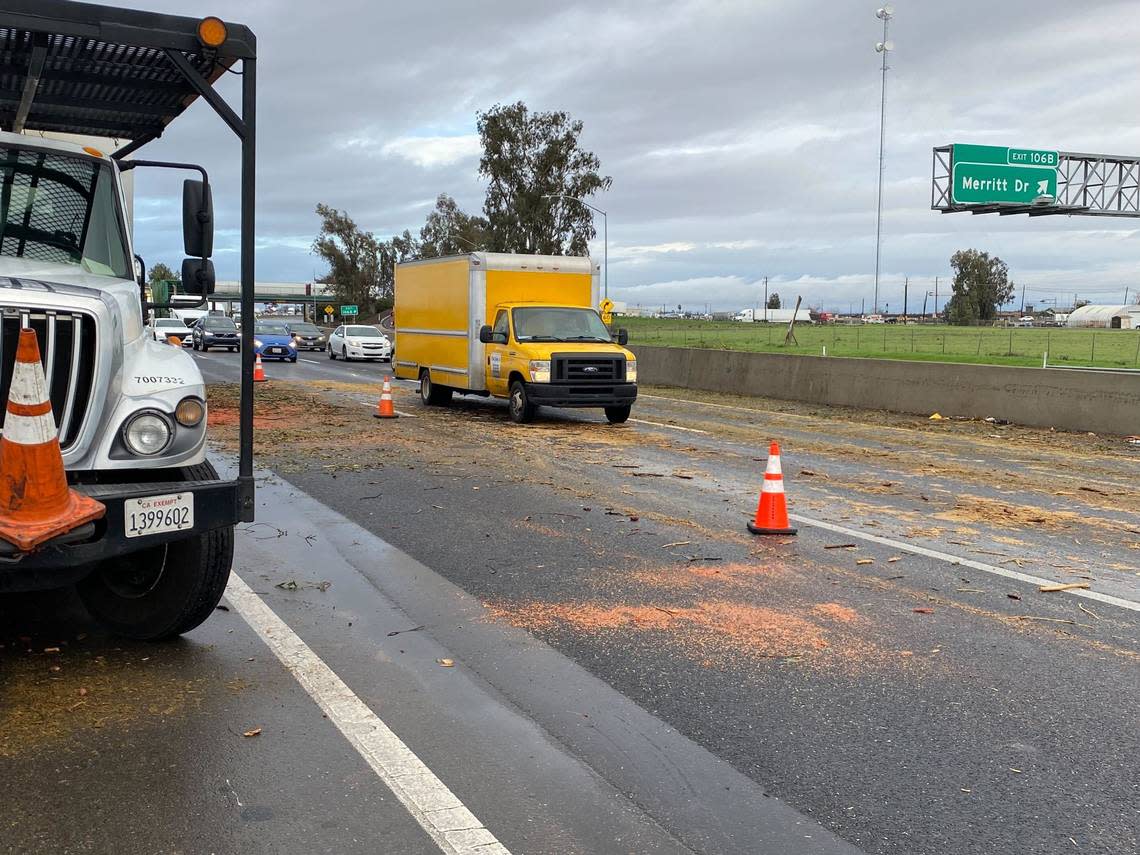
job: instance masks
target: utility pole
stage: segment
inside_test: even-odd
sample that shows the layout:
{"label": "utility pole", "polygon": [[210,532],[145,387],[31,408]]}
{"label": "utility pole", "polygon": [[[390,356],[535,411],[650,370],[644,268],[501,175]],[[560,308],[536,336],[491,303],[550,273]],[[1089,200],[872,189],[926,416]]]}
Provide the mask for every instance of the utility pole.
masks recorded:
{"label": "utility pole", "polygon": [[1024,316],[1025,312],[1025,305],[1026,287],[1023,282],[1021,305],[1021,315]]}
{"label": "utility pole", "polygon": [[938,297],[939,277],[936,276],[935,281],[934,304],[934,319],[937,320],[938,310]]}
{"label": "utility pole", "polygon": [[865,315],[865,298],[861,298],[861,318],[866,316]]}
{"label": "utility pole", "polygon": [[908,299],[909,277],[904,277],[904,299],[903,322],[905,323],[907,317]]}
{"label": "utility pole", "polygon": [[766,323],[768,319],[767,315],[768,305],[768,278],[766,275],[764,278],[764,301],[763,314],[764,320]]}
{"label": "utility pole", "polygon": [[885,126],[885,101],[887,70],[887,54],[893,49],[893,45],[888,39],[889,22],[893,16],[893,9],[887,5],[877,10],[876,15],[883,23],[883,39],[874,48],[882,55],[881,72],[882,79],[881,91],[880,138],[878,176],[876,242],[874,312],[878,313],[881,249],[882,196],[884,164]]}

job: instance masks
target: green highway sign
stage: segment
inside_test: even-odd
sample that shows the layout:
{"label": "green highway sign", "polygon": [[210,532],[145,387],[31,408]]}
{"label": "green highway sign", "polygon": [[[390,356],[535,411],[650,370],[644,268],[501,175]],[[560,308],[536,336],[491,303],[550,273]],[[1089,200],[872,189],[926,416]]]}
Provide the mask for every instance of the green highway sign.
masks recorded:
{"label": "green highway sign", "polygon": [[1056,151],[955,144],[953,148],[951,197],[954,204],[1031,204],[1040,197],[1057,198],[1057,167],[1060,155]]}
{"label": "green highway sign", "polygon": [[342,305],[340,308],[340,314],[343,316],[358,316],[358,307],[355,305]]}

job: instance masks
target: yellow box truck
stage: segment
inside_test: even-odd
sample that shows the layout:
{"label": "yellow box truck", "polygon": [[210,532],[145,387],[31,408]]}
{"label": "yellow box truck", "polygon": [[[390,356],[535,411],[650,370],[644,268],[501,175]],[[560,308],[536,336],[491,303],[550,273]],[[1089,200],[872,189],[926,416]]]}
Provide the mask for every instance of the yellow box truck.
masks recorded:
{"label": "yellow box truck", "polygon": [[446,405],[455,393],[505,398],[511,419],[522,424],[532,418],[538,406],[603,408],[610,423],[626,422],[637,393],[635,355],[623,347],[628,339],[623,329],[611,334],[599,315],[599,267],[588,258],[476,252],[466,255],[422,260],[396,265],[394,322],[396,331],[394,364],[397,377],[420,381],[422,401],[427,405]]}

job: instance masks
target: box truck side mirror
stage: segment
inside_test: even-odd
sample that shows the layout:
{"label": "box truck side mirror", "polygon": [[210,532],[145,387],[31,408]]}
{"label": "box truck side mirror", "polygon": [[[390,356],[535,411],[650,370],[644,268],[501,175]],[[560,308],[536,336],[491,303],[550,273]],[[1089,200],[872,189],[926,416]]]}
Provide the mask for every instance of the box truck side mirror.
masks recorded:
{"label": "box truck side mirror", "polygon": [[616,335],[617,343],[621,346],[627,346],[629,338],[627,329],[623,328],[616,329]]}
{"label": "box truck side mirror", "polygon": [[209,259],[193,258],[183,259],[181,271],[181,280],[184,291],[188,294],[204,296],[214,293],[216,280],[213,263]]}
{"label": "box truck side mirror", "polygon": [[213,217],[212,194],[209,184],[203,181],[188,179],[183,183],[183,223],[184,251],[186,255],[207,259],[212,255],[213,239]]}
{"label": "box truck side mirror", "polygon": [[489,325],[484,325],[480,328],[479,335],[479,341],[485,344],[494,343],[495,339],[492,327]]}

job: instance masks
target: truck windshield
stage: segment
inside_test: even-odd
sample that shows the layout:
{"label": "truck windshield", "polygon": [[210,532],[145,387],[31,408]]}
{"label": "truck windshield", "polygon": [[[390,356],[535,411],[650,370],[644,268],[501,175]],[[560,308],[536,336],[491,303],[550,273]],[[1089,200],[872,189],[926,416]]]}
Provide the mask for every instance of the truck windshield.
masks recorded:
{"label": "truck windshield", "polygon": [[0,255],[53,263],[73,264],[91,273],[126,279],[134,277],[115,201],[114,179],[108,166],[94,158],[70,156],[51,151],[0,146]]}
{"label": "truck windshield", "polygon": [[516,339],[520,341],[593,341],[610,343],[612,339],[608,330],[597,313],[591,309],[562,307],[528,307],[513,309],[513,320]]}

